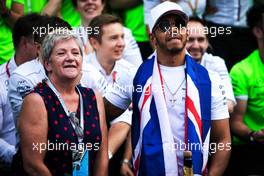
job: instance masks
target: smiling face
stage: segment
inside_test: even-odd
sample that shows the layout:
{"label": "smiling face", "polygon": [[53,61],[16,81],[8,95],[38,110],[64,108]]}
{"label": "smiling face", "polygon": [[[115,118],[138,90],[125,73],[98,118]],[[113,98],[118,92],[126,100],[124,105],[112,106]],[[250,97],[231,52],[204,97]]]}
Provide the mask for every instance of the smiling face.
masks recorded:
{"label": "smiling face", "polygon": [[77,8],[76,8],[79,12],[82,20],[89,21],[90,21],[95,17],[101,14],[104,8],[104,4],[103,4],[102,0],[77,0]]}
{"label": "smiling face", "polygon": [[186,47],[187,50],[196,61],[200,62],[202,58],[208,47],[208,40],[205,34],[204,26],[199,22],[195,21],[189,21],[187,27],[189,31],[189,34],[187,42]]}
{"label": "smiling face", "polygon": [[71,80],[77,79],[80,74],[82,66],[82,57],[79,46],[78,45],[74,39],[70,39],[66,40],[61,40],[55,43],[54,47],[52,50],[51,55],[49,61],[45,61],[45,67],[49,74],[49,76],[57,77],[57,79],[65,80],[66,79],[73,79]]}
{"label": "smiling face", "polygon": [[102,33],[101,40],[99,41],[93,38],[90,39],[90,42],[95,50],[98,58],[106,59],[110,62],[114,62],[120,59],[121,59],[124,50],[125,44],[124,39],[124,35],[123,26],[119,23],[110,23],[112,24],[104,25],[102,27]]}
{"label": "smiling face", "polygon": [[167,52],[177,54],[181,52],[185,47],[188,33],[187,32],[185,25],[186,25],[181,17],[176,15],[171,14],[165,16],[160,19],[154,30],[154,33],[152,39],[157,49],[160,49]]}

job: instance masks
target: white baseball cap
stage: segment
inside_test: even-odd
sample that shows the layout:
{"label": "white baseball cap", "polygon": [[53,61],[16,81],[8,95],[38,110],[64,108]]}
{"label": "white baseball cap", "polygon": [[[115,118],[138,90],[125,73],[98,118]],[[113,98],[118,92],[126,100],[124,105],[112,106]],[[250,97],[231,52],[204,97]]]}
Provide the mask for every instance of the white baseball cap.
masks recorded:
{"label": "white baseball cap", "polygon": [[150,26],[150,29],[152,33],[155,26],[161,17],[162,17],[168,14],[175,14],[183,18],[186,22],[188,21],[188,17],[187,15],[179,5],[174,2],[166,1],[162,3],[161,3],[153,8],[151,10],[152,22]]}

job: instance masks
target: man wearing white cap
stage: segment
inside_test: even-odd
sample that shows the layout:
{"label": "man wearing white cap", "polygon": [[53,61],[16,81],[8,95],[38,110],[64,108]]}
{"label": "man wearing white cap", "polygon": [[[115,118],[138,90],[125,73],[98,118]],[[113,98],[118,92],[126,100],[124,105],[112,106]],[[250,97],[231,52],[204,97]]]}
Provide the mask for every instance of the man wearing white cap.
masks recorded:
{"label": "man wearing white cap", "polygon": [[[169,176],[184,175],[184,170],[187,166],[185,154],[191,154],[192,166],[191,165],[194,175],[222,175],[228,162],[231,148],[229,126],[229,116],[226,102],[226,98],[223,94],[221,80],[217,73],[212,73],[208,71],[202,66],[198,64],[187,54],[185,48],[188,32],[186,28],[188,17],[176,3],[166,1],[153,8],[151,12],[154,24],[150,28],[152,32],[151,39],[156,49],[156,51],[149,60],[145,61],[139,68],[134,78],[133,82],[134,90],[132,94],[133,100],[132,136],[133,164],[134,175],[164,175]],[[107,112],[111,115],[124,105],[128,104],[131,97],[113,91],[106,96]],[[207,165],[209,153],[211,151],[211,164]],[[109,102],[113,103],[116,107],[111,106]]]}

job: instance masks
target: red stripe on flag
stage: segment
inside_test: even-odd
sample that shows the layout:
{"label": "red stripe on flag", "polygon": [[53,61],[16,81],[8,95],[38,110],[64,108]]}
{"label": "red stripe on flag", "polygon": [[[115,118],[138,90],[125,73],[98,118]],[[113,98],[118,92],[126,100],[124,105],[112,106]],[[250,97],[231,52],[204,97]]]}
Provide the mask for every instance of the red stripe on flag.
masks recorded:
{"label": "red stripe on flag", "polygon": [[135,176],[137,176],[139,168],[140,158],[140,153],[139,153],[136,160],[134,164],[134,168],[133,172]]}
{"label": "red stripe on flag", "polygon": [[187,109],[189,109],[194,116],[197,124],[198,124],[199,129],[200,133],[200,137],[202,133],[202,125],[201,118],[200,118],[198,113],[191,98],[187,95],[186,98],[186,105]]}

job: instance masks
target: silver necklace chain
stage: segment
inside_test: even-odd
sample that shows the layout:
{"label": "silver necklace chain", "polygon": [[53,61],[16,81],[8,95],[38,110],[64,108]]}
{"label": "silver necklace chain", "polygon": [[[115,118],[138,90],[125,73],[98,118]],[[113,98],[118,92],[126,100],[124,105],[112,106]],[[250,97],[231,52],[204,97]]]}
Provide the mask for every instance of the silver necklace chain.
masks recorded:
{"label": "silver necklace chain", "polygon": [[176,100],[175,96],[183,84],[185,80],[184,78],[181,83],[180,84],[180,85],[173,94],[173,92],[172,92],[167,83],[165,79],[163,77],[163,80],[165,84],[165,85],[167,88],[169,92],[172,96],[172,99],[168,100],[173,104],[175,104]]}

